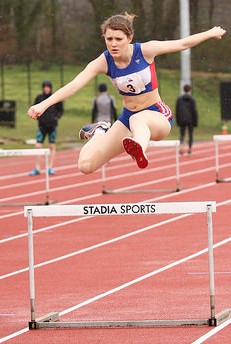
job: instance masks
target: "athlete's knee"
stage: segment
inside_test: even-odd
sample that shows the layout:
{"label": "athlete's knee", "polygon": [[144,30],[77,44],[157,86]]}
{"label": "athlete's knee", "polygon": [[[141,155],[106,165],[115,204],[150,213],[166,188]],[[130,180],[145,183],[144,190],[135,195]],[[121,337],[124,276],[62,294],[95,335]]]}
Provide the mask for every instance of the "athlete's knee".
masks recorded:
{"label": "athlete's knee", "polygon": [[85,174],[90,174],[94,172],[95,170],[94,165],[92,161],[88,159],[88,160],[79,159],[78,162],[78,167],[81,172]]}

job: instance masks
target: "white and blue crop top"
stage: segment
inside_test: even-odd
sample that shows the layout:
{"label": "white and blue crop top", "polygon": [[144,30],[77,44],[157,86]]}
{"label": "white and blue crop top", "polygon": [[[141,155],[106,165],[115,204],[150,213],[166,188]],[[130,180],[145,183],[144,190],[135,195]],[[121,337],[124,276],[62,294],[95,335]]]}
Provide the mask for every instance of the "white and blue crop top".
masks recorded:
{"label": "white and blue crop top", "polygon": [[126,67],[121,69],[117,67],[113,59],[108,50],[105,51],[104,54],[106,58],[108,66],[108,70],[107,74],[110,78],[115,87],[117,88],[120,94],[125,95],[132,96],[149,92],[156,89],[158,87],[158,83],[156,75],[155,65],[154,61],[150,64],[144,59],[141,49],[141,43],[133,43],[133,53],[132,58],[130,64]]}

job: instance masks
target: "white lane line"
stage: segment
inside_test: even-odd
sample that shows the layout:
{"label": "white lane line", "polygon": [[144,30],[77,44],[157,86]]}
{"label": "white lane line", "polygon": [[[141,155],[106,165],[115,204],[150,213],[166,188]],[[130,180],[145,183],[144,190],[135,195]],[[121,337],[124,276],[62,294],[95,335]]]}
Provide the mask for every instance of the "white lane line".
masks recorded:
{"label": "white lane line", "polygon": [[[20,182],[13,184],[11,183],[7,185],[0,186],[0,190],[1,190],[22,186],[34,184],[43,183],[45,182],[45,178],[36,179],[32,178],[34,180]],[[110,170],[118,169],[122,167],[124,168],[128,167],[132,167],[135,163],[130,159],[129,159],[127,155],[123,155],[120,159],[112,159],[113,163],[117,161],[120,162],[122,161],[122,164],[118,164],[110,167]],[[64,174],[66,175],[56,176],[52,177],[52,181],[55,181],[64,179],[72,177],[76,177],[83,176],[82,172],[77,171],[73,173]],[[157,157],[156,158],[157,153],[152,151],[149,155],[153,155],[156,157],[153,159],[149,159],[150,163],[161,162],[169,160],[175,160],[175,156],[171,156],[169,159],[169,156]],[[66,169],[67,168],[73,168],[75,167],[77,169],[76,165],[68,165],[66,166],[56,168],[57,171],[63,169],[63,167]],[[184,164],[193,163],[189,161],[188,162],[184,162],[181,164]],[[6,180],[3,175],[0,179]],[[222,153],[221,155],[220,153],[219,157],[223,157]],[[12,179],[13,177],[14,176],[14,180],[16,176],[13,175],[12,174]],[[99,171],[96,171],[96,173],[100,173],[100,169]],[[142,171],[139,172],[144,173],[145,171],[146,170]],[[42,172],[46,172],[43,169]],[[163,155],[162,153],[161,156]]]}
{"label": "white lane line", "polygon": [[[109,240],[93,245],[65,255],[40,263],[35,265],[35,268],[41,267],[50,264],[81,254],[90,251],[113,243],[124,239],[144,232],[149,230],[172,222],[183,218],[189,215],[187,214],[183,215],[181,215],[159,223],[150,225],[146,227],[141,228],[137,230]],[[0,280],[20,274],[29,270],[29,267],[27,267],[22,269],[0,276]]]}
{"label": "white lane line", "polygon": [[[180,193],[180,195],[196,191],[210,187],[215,186],[217,182],[210,182],[212,183],[204,184],[189,189],[183,190]],[[53,225],[39,229],[34,231],[35,234],[38,233],[45,231],[49,229],[52,229],[71,223],[77,222],[81,219],[76,219],[69,221],[61,222],[58,224]],[[73,199],[59,203],[60,204],[67,204],[96,197],[102,196],[102,194],[94,194],[96,195],[92,195],[84,197]],[[178,194],[172,193],[173,194],[169,194],[142,201],[144,202],[151,202],[173,197],[178,196]],[[28,236],[27,232],[11,237],[10,237],[0,240],[0,244]],[[86,218],[80,218],[83,219],[88,219],[88,217],[84,217]],[[21,215],[24,212],[20,212]],[[222,201],[220,204],[222,205]]]}
{"label": "white lane line", "polygon": [[[133,285],[151,277],[169,269],[170,269],[187,261],[195,258],[207,252],[209,250],[206,248],[195,253],[165,266],[156,270],[150,272],[137,278],[127,282],[119,286],[95,296],[78,304],[68,308],[60,312],[60,316],[67,314],[87,305],[88,305],[105,297],[113,294]],[[28,331],[28,328],[25,328],[12,334],[8,336],[4,337],[0,339],[0,343],[2,343],[6,341],[22,334]],[[218,243],[213,246],[214,248],[219,247],[231,241],[231,237],[230,237]],[[196,343],[193,344],[199,344],[200,342]]]}
{"label": "white lane line", "polygon": [[[71,312],[100,299],[101,299],[116,292],[120,291],[128,287],[144,280],[164,271],[168,270],[187,261],[195,258],[208,252],[207,248],[204,249],[199,251],[193,254],[176,261],[156,270],[150,272],[137,278],[123,284],[119,286],[108,291],[98,295],[83,302],[67,309],[61,312],[60,313],[61,316]],[[212,246],[215,248],[219,247],[229,242],[231,242],[231,237],[230,237]]]}
{"label": "white lane line", "polygon": [[15,316],[15,314],[3,313],[1,315],[0,313],[0,317],[8,317]]}
{"label": "white lane line", "polygon": [[200,344],[204,342],[208,339],[210,338],[223,329],[227,326],[231,324],[231,319],[230,319],[226,321],[220,325],[214,328],[208,332],[204,335],[197,339],[196,341],[192,342],[192,344]]}
{"label": "white lane line", "polygon": [[25,329],[22,329],[7,336],[0,338],[0,343],[3,343],[7,341],[23,334],[29,331],[29,329],[27,328],[23,328]]}
{"label": "white lane line", "polygon": [[[88,185],[90,185],[101,182],[102,184],[102,179],[101,177],[96,179],[84,182],[80,182],[63,186],[52,188],[51,187],[50,192],[58,191],[62,191],[62,190],[80,187]],[[1,203],[25,197],[39,195],[44,194],[44,190],[34,192],[3,198],[2,197],[0,201]],[[172,164],[170,165],[163,166],[156,168],[151,168],[147,170],[143,171],[144,170],[140,171],[133,172],[133,176],[135,175],[139,175],[147,173],[150,174],[151,172],[155,172],[158,170],[165,170],[168,168],[174,168],[176,164]],[[199,173],[208,172],[215,169],[213,165],[212,167],[204,169],[193,171],[194,172],[181,173],[181,178],[185,176],[193,175]],[[151,182],[147,182],[147,184],[143,183],[141,184],[144,185],[148,185],[151,183],[155,184],[156,183],[162,182],[168,180],[174,179],[176,178],[175,174],[173,175],[168,177],[155,180]],[[114,180],[122,178],[126,178],[131,176],[131,173],[125,173],[117,175],[109,177],[108,176],[107,180]],[[136,184],[134,185],[126,187],[128,188],[123,188],[123,190],[136,187],[140,184]],[[227,163],[227,164],[222,165],[219,167],[227,167],[231,165],[231,163]],[[201,160],[205,161],[205,158]],[[202,172],[197,172],[200,171]]]}
{"label": "white lane line", "polygon": [[[216,183],[215,182],[211,183],[205,184],[181,191],[180,195],[185,194],[191,192],[196,191],[210,187],[216,185]],[[79,221],[79,219],[71,220],[74,222],[67,221],[57,224],[39,229],[34,231],[34,234],[41,232],[42,232],[48,229],[52,229],[60,226]],[[67,204],[75,202],[79,202],[80,200],[84,200],[97,197],[102,196],[102,194],[94,194],[96,195],[92,195],[84,197],[73,199],[59,203],[60,204]],[[13,236],[0,240],[0,244],[17,239],[25,237],[27,237],[28,233],[26,232],[15,236]],[[173,194],[169,194],[153,198],[149,200],[145,200],[142,202],[155,201],[162,200],[166,198],[176,197],[176,194],[172,193]],[[19,213],[21,214],[25,213],[23,211]],[[86,216],[85,219],[87,219]]]}
{"label": "white lane line", "polygon": [[[38,229],[33,231],[34,234],[36,234],[49,230],[56,228],[57,228],[71,224],[85,220],[84,219],[84,217],[80,217],[80,218],[70,220],[58,223],[54,225],[52,225]],[[3,239],[0,242],[0,244],[8,242],[14,240],[23,238],[28,236],[28,233],[26,232],[15,236]],[[90,217],[85,217],[85,219],[88,219],[94,216],[88,216]]]}
{"label": "white lane line", "polygon": [[[16,216],[23,213],[24,212],[16,212],[18,213],[13,213],[0,216],[0,219],[7,218],[12,216]],[[118,175],[110,177],[107,178],[108,181],[111,180],[127,177],[127,174],[120,174],[122,175]],[[86,182],[85,181],[85,185],[88,185],[96,182],[96,183],[100,181],[101,183],[102,181],[102,179],[95,179],[97,180]],[[196,161],[195,160],[193,161],[189,161],[182,164],[192,164]],[[169,167],[170,168],[176,165],[168,165],[163,168],[165,168]],[[134,174],[140,174],[144,172],[142,171],[138,171],[140,172],[134,172]],[[225,167],[227,167],[227,164],[222,165],[221,163],[220,168]],[[150,170],[145,172],[152,172],[153,170],[156,171],[156,169],[148,169]],[[197,173],[195,172],[192,173],[190,173],[186,176],[191,175]],[[114,166],[110,169],[118,168],[118,166]],[[182,173],[181,175],[181,179],[183,177]],[[175,175],[174,174],[173,179],[175,179]],[[53,190],[57,190],[57,188],[55,189],[51,189]],[[211,171],[213,168],[214,167],[211,167]],[[121,189],[124,190],[125,190],[125,188]],[[62,204],[66,204],[64,203],[59,203]],[[146,184],[142,184],[143,186]],[[137,187],[136,185],[133,187]],[[82,183],[78,183],[81,184],[82,186]],[[203,159],[202,159],[203,161],[205,160]],[[159,180],[156,181],[159,182]],[[44,191],[40,192],[43,193],[43,192]],[[200,158],[199,160],[201,160]],[[119,166],[121,166],[120,164]],[[198,160],[197,161],[198,163]],[[229,167],[229,164],[228,165]]]}
{"label": "white lane line", "polygon": [[[71,203],[73,201],[80,201],[94,198],[103,196],[102,193],[95,193],[97,194],[87,195],[89,196],[84,196],[69,200],[61,202],[58,202],[59,205]],[[0,216],[0,219],[8,218],[11,217],[24,214],[24,211],[19,211],[21,212],[17,212],[3,215]]]}
{"label": "white lane line", "polygon": [[[103,246],[105,246],[113,243],[127,238],[141,233],[147,231],[151,229],[156,228],[169,223],[174,222],[183,218],[188,217],[194,215],[192,214],[183,214],[185,215],[180,215],[161,222],[141,228],[137,230],[123,235],[91,246],[65,255],[63,256],[58,257],[35,265],[35,268],[41,267],[50,264],[81,254]],[[0,276],[0,280],[17,275],[21,273],[23,273],[29,270],[29,267],[27,267],[22,269]],[[224,205],[225,205],[231,202],[231,200],[227,200],[217,204],[217,207]],[[85,218],[83,218],[78,219],[81,220]],[[229,239],[230,241],[231,237],[227,239]],[[216,247],[217,244],[213,246]],[[93,217],[95,216],[90,216]]]}
{"label": "white lane line", "polygon": [[[5,176],[0,176],[0,180],[13,179],[14,179],[17,177],[22,177],[27,176],[28,178],[28,173],[24,172],[20,173],[14,174],[3,175]],[[61,171],[69,169],[77,169],[77,165],[75,164],[71,164],[67,165],[61,166],[55,168],[57,172],[58,171]],[[134,164],[130,159],[128,163],[128,157],[127,155],[123,155],[119,158],[121,159],[113,159],[113,161],[127,160],[126,166],[128,167],[134,165]],[[67,175],[57,176],[52,177],[52,180],[64,179],[68,176],[71,175],[68,173]],[[84,175],[80,172],[76,172],[71,174],[72,175],[76,175],[75,174],[78,176]],[[45,180],[45,178],[41,179],[41,177],[37,182],[44,182]],[[167,160],[171,159],[169,157],[166,157],[161,159]],[[156,159],[152,159],[152,161],[158,161],[158,158],[154,158]],[[153,152],[149,155],[155,155],[156,156],[155,152]],[[45,173],[45,171],[43,168],[40,172]],[[163,152],[159,153],[160,154]]]}
{"label": "white lane line", "polygon": [[[15,174],[0,176],[0,180],[14,179],[17,177],[21,177],[28,176],[28,173],[22,172],[24,173],[19,173]],[[56,167],[56,170],[59,171],[70,169],[76,169],[76,164],[70,164],[68,165]],[[204,149],[205,144],[203,146],[198,153],[198,149],[196,153],[203,154],[205,151],[206,153],[214,151],[214,147],[213,146],[210,148]],[[113,159],[113,163],[117,161],[118,162],[125,161],[128,159],[126,154],[121,156]],[[148,154],[151,155],[155,155],[155,157],[159,154],[160,156],[163,152],[163,150],[158,150],[152,151],[154,150],[149,150]],[[159,158],[151,159],[151,162],[160,161],[164,161],[169,159],[169,157],[162,157],[164,158]],[[51,179],[53,180],[65,179],[68,175],[63,175],[61,176],[56,176]],[[37,180],[36,179],[35,183],[43,183],[45,180],[45,178]],[[79,172],[78,172],[76,172],[71,174],[71,176],[78,176],[83,174]],[[225,154],[224,152],[223,154],[219,154],[220,159],[221,158],[229,155],[230,153]],[[124,167],[128,166],[132,166],[132,162],[124,164],[123,165],[119,165]],[[190,161],[186,162],[181,163],[183,164],[189,164],[193,163],[193,161]],[[118,165],[116,166],[111,167],[111,169],[115,169],[119,168]],[[29,182],[25,182],[26,185],[31,183],[30,180]],[[224,147],[224,149],[228,149],[228,147]],[[24,183],[19,183],[19,185],[23,184],[24,186]],[[43,169],[42,172],[46,172]],[[210,144],[206,146],[211,146]],[[68,176],[70,175],[69,173]]]}
{"label": "white lane line", "polygon": [[24,213],[23,211],[20,211],[16,212],[3,215],[0,216],[0,220],[1,219],[7,218],[20,215]]}

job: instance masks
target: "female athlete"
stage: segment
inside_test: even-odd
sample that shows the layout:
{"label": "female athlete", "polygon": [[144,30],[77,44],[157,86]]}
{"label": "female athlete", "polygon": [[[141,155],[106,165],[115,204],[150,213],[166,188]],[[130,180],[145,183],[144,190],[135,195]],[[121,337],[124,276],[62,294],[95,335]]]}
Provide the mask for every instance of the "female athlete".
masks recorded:
{"label": "female athlete", "polygon": [[145,153],[149,140],[161,140],[168,136],[173,122],[173,118],[170,108],[162,101],[158,92],[158,83],[155,68],[154,58],[159,55],[168,53],[179,52],[185,49],[191,48],[211,38],[220,39],[227,32],[222,27],[215,27],[207,31],[195,34],[182,39],[166,41],[150,41],[143,43],[132,43],[134,34],[133,25],[134,15],[125,14],[113,16],[104,21],[101,27],[107,50],[87,65],[85,69],[81,72],[69,83],[57,91],[51,96],[42,102],[31,107],[28,112],[30,118],[37,119],[49,107],[68,98],[83,87],[99,73],[104,73],[109,77],[123,98],[123,111],[118,120],[111,126],[109,122],[104,121],[87,125],[80,130],[80,138],[90,139],[81,150],[78,163],[79,168],[84,174],[92,173],[116,156],[125,151],[135,159],[139,168],[145,168],[149,162]]}

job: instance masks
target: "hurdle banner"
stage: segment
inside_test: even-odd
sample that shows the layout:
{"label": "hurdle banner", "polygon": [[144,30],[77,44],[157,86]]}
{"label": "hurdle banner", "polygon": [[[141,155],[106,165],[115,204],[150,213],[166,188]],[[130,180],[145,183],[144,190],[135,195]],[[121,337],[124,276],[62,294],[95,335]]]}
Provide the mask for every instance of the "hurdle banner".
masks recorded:
{"label": "hurdle banner", "polygon": [[[122,328],[143,327],[162,327],[197,326],[217,326],[227,320],[231,317],[231,309],[226,309],[216,315],[215,312],[215,294],[214,271],[213,236],[212,213],[216,211],[216,201],[210,201],[208,202],[186,202],[164,203],[146,203],[102,204],[72,205],[52,205],[48,207],[44,206],[28,206],[24,207],[24,216],[27,217],[28,227],[28,243],[29,265],[30,297],[30,310],[31,318],[29,322],[29,329],[54,328],[109,328],[118,327]],[[85,216],[94,215],[114,216],[115,215],[144,215],[167,214],[197,214],[202,213],[207,214],[208,246],[209,277],[210,303],[210,319],[174,320],[132,320],[124,321],[118,320],[94,321],[60,322],[59,312],[51,312],[41,317],[36,319],[35,302],[35,288],[34,265],[33,219],[33,217]]]}
{"label": "hurdle banner", "polygon": [[175,169],[176,177],[176,188],[174,189],[168,189],[170,188],[162,189],[153,189],[145,190],[141,189],[135,190],[126,190],[126,188],[112,189],[107,189],[106,184],[106,165],[102,166],[101,172],[102,178],[102,194],[129,193],[143,193],[164,192],[178,192],[182,190],[181,186],[180,185],[180,178],[179,157],[179,151],[180,141],[178,140],[164,140],[160,141],[149,141],[148,147],[165,147],[174,148],[175,150],[175,161],[176,171]]}
{"label": "hurdle banner", "polygon": [[216,179],[216,183],[222,183],[231,182],[231,177],[229,178],[220,178],[219,175],[219,142],[231,142],[231,135],[214,135],[213,138],[215,145],[215,161]]}
{"label": "hurdle banner", "polygon": [[[11,149],[7,150],[3,149],[0,150],[0,157],[12,157],[33,156],[44,156],[45,158],[45,202],[41,204],[49,205],[50,204],[49,197],[49,172],[48,174],[49,161],[50,149],[44,149],[40,148],[42,149]],[[0,206],[14,206],[25,205],[25,201],[24,203],[0,203]],[[39,205],[41,203],[35,203],[35,205]]]}

